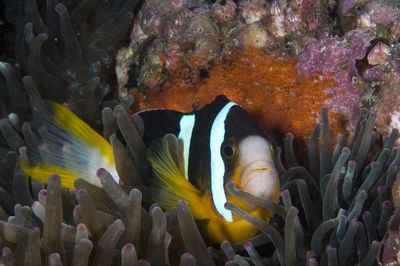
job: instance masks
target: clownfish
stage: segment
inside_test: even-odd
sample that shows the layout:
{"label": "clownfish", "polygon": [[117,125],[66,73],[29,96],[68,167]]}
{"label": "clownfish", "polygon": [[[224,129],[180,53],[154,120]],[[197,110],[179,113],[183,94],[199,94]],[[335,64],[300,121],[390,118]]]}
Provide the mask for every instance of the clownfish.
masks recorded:
{"label": "clownfish", "polygon": [[[236,243],[255,235],[259,232],[253,225],[223,207],[228,200],[255,216],[267,221],[273,214],[269,211],[252,205],[231,195],[225,188],[227,182],[234,182],[238,187],[255,196],[277,202],[279,198],[280,186],[278,174],[273,159],[272,145],[254,119],[242,107],[223,96],[218,96],[215,100],[198,111],[186,113],[165,109],[154,109],[137,112],[143,123],[143,139],[148,148],[148,159],[152,168],[153,175],[150,187],[151,200],[166,209],[174,208],[179,200],[185,200],[208,241],[212,243],[221,243],[225,240]],[[116,168],[111,144],[99,134],[65,107],[53,102],[34,108],[46,125],[47,133],[43,138],[46,147],[37,159],[21,160],[20,165],[25,174],[40,182],[45,183],[49,175],[56,173],[60,176],[63,188],[74,189],[73,183],[78,178],[83,178],[94,185],[102,186],[96,175],[98,168],[104,168],[112,175],[116,182],[120,181]],[[180,165],[173,159],[166,143],[160,140],[167,134],[174,134],[182,145]],[[54,150],[69,150],[62,155]]]}

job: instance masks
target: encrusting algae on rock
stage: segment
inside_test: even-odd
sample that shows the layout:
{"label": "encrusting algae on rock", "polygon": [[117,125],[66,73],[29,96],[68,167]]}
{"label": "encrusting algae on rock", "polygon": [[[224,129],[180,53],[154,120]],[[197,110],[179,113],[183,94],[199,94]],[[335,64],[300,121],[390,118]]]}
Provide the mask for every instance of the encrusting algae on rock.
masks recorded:
{"label": "encrusting algae on rock", "polygon": [[[296,137],[303,138],[308,137],[319,115],[320,108],[330,99],[325,90],[334,84],[330,78],[322,79],[298,75],[296,68],[297,60],[293,58],[277,58],[255,48],[249,48],[228,59],[221,60],[207,70],[199,69],[189,77],[184,74],[172,77],[161,91],[141,92],[132,88],[131,93],[137,101],[139,110],[154,108],[165,108],[187,112],[198,110],[218,95],[223,94],[246,109],[257,121],[265,131],[277,136],[283,132],[292,132]],[[344,130],[345,126],[339,114],[332,114],[334,134]],[[200,79],[196,76],[205,71],[209,77]]]}

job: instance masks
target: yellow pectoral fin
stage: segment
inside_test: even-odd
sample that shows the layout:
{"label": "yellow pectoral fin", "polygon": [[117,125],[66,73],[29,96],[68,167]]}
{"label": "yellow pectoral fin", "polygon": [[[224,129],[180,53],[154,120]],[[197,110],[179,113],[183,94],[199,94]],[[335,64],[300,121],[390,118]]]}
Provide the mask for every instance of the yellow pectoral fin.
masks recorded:
{"label": "yellow pectoral fin", "polygon": [[209,219],[207,212],[204,211],[205,197],[202,197],[201,192],[186,179],[184,174],[171,154],[170,148],[166,139],[165,138],[155,142],[155,143],[150,146],[148,154],[150,163],[151,163],[154,175],[152,181],[152,199],[164,208],[169,209],[175,208],[179,200],[183,200],[187,202],[192,214],[196,220]]}

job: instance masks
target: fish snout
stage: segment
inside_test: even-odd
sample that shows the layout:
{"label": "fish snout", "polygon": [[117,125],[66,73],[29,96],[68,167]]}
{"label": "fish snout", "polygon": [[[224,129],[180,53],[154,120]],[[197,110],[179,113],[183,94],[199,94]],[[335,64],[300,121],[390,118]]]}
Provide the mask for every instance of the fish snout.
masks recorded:
{"label": "fish snout", "polygon": [[272,166],[270,162],[265,160],[258,160],[260,161],[255,161],[249,164],[244,167],[241,173],[241,178],[240,185],[243,190],[253,195],[264,199],[273,200],[279,185],[279,179],[278,174],[274,166]]}

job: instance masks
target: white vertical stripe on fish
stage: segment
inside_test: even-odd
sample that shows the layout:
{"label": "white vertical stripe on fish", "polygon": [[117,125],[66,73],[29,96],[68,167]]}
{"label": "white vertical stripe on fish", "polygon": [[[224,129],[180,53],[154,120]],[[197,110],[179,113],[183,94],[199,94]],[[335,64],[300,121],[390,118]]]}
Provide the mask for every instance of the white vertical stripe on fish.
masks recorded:
{"label": "white vertical stripe on fish", "polygon": [[225,130],[225,121],[228,114],[231,108],[236,104],[232,102],[229,102],[222,108],[216,117],[212,125],[210,135],[210,150],[211,184],[211,192],[214,205],[220,215],[224,217],[226,221],[233,222],[232,213],[224,208],[224,204],[226,203],[227,199],[225,194],[224,179],[225,169],[225,165],[223,159],[221,155],[221,146],[224,140]]}
{"label": "white vertical stripe on fish", "polygon": [[184,164],[185,178],[188,179],[188,171],[189,155],[191,139],[194,126],[195,122],[195,115],[183,115],[180,121],[180,131],[178,137],[178,139],[182,139],[183,141],[183,146]]}

